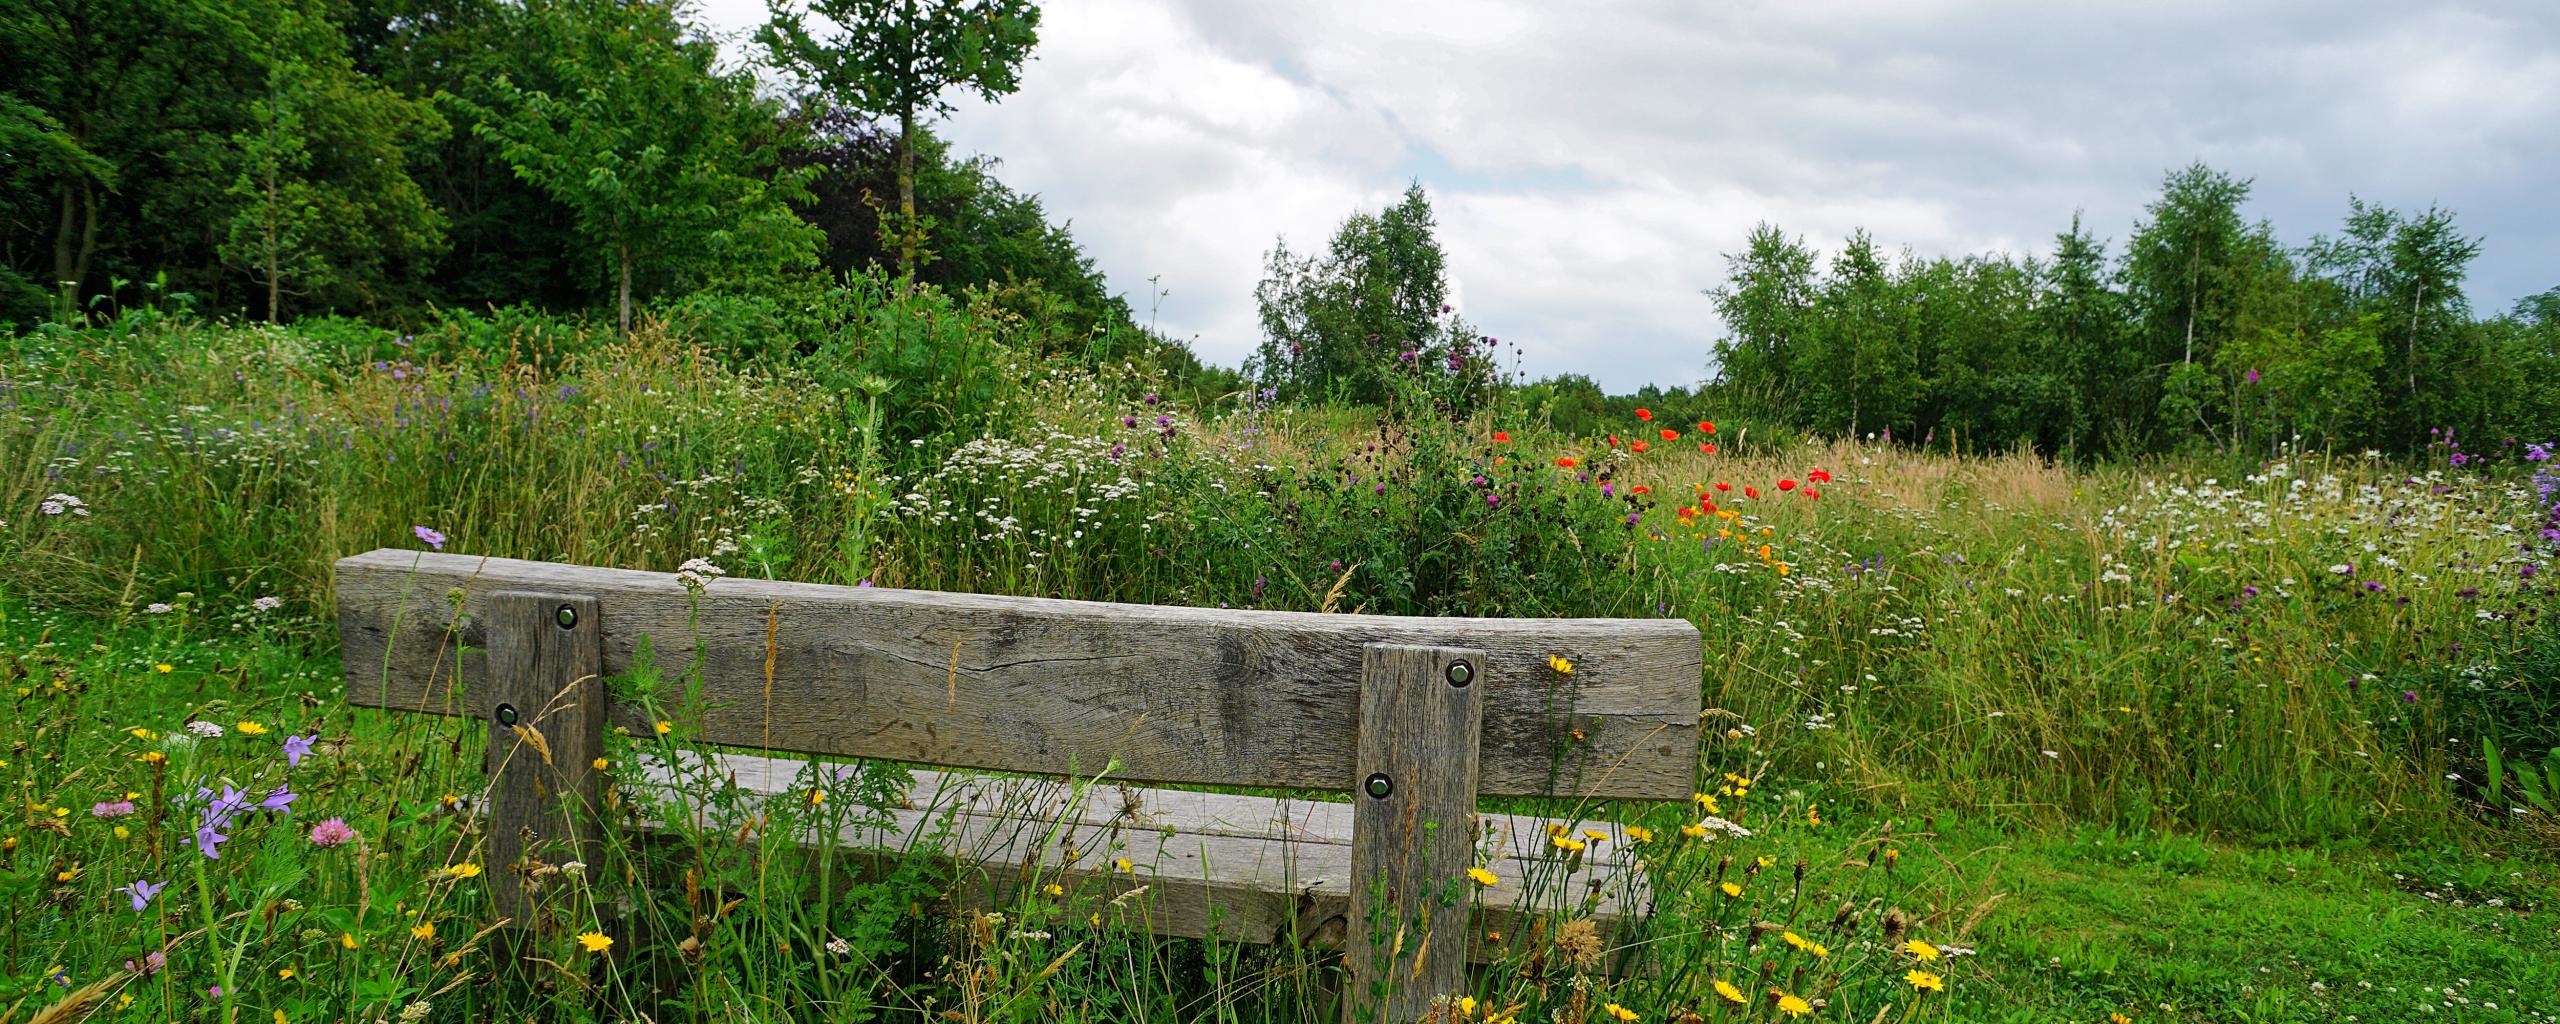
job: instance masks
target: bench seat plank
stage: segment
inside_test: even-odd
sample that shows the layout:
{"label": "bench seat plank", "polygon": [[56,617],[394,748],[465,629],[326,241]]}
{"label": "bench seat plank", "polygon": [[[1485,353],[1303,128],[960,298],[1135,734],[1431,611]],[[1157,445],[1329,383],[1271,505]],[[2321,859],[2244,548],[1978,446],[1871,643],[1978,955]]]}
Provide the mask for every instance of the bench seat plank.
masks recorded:
{"label": "bench seat plank", "polygon": [[[1145,886],[1145,898],[1102,913],[1130,915],[1123,923],[1168,935],[1265,944],[1295,935],[1317,945],[1339,945],[1349,921],[1352,807],[1347,803],[1099,784],[1074,801],[1074,787],[1057,780],[918,770],[905,807],[893,809],[888,829],[848,826],[834,838],[839,849],[923,852],[947,858],[967,871],[954,898],[965,906],[1000,907],[1025,885],[1054,882],[1108,899]],[[1504,880],[1483,894],[1476,925],[1481,932],[1518,935],[1532,917],[1570,905],[1609,931],[1631,907],[1640,914],[1650,895],[1641,869],[1631,869],[1625,833],[1615,824],[1489,813],[1481,816],[1480,863]],[[805,794],[815,776],[803,760],[722,753],[716,776],[761,799]],[[1551,823],[1608,835],[1569,868],[1548,840]],[[715,781],[691,767],[680,781],[662,762],[643,766],[642,783],[668,791],[702,792]],[[708,832],[734,830],[738,825],[696,805],[699,825]],[[1500,955],[1502,944],[1481,940],[1472,945],[1479,960]]]}

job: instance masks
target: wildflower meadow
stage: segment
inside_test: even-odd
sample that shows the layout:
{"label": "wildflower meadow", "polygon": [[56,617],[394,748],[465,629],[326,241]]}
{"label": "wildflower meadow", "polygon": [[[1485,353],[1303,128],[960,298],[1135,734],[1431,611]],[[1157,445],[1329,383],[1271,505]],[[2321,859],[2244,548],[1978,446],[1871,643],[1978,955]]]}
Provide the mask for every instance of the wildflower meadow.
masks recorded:
{"label": "wildflower meadow", "polygon": [[[662,711],[656,728],[609,738],[604,855],[542,868],[540,927],[502,930],[489,897],[480,728],[348,707],[333,646],[331,560],[381,546],[656,570],[708,593],[746,577],[1210,607],[1424,615],[1683,617],[1705,636],[1701,777],[1681,806],[1494,803],[1563,820],[1534,871],[1470,870],[1470,900],[1524,911],[1436,1015],[1445,1020],[2554,1020],[2560,917],[2550,905],[2560,681],[2547,572],[2560,537],[2560,473],[2542,441],[2414,459],[2290,447],[2267,459],[2077,467],[2025,454],[1966,455],[1798,436],[1713,407],[1642,408],[1594,435],[1564,433],[1515,400],[1459,407],[1417,383],[1380,408],[1287,403],[1258,390],[1194,399],[1145,367],[1048,356],[950,308],[1000,363],[981,407],[934,412],[880,379],[724,361],[669,327],[556,333],[552,349],[489,346],[485,326],[347,336],[145,317],[22,338],[9,358],[0,446],[0,624],[12,721],[0,773],[17,804],[0,830],[0,1020],[1316,1020],[1339,1016],[1340,952],[1319,942],[1236,943],[1151,936],[1145,895],[1039,883],[972,898],[931,850],[847,859],[830,837],[910,800],[908,765],[852,761],[765,796],[716,775],[654,785],[638,765],[699,763],[687,636],[652,637],[652,658],[611,686]],[[1605,854],[1642,862],[1648,912],[1608,929],[1540,874]],[[1108,773],[1075,782],[1076,800],[1104,798]]]}

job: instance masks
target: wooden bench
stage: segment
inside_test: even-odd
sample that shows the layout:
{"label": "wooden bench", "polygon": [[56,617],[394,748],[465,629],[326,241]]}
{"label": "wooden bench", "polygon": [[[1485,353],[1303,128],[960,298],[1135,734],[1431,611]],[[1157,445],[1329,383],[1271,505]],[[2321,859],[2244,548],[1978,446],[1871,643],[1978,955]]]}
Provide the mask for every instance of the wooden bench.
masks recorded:
{"label": "wooden bench", "polygon": [[[559,864],[595,841],[600,779],[590,765],[609,725],[647,736],[653,724],[639,708],[612,704],[602,678],[626,671],[645,638],[671,672],[699,656],[705,704],[694,736],[716,746],[1047,776],[1043,780],[924,770],[890,825],[838,836],[848,846],[903,849],[942,825],[943,855],[982,871],[996,894],[1030,864],[1122,890],[1147,885],[1148,928],[1163,934],[1262,942],[1290,934],[1344,945],[1358,1003],[1384,988],[1383,1019],[1408,1020],[1462,984],[1476,934],[1537,908],[1518,883],[1535,872],[1558,899],[1599,893],[1598,916],[1640,913],[1644,881],[1614,841],[1567,859],[1548,843],[1551,828],[1585,823],[1478,812],[1478,796],[1552,796],[1572,800],[1686,800],[1696,783],[1702,645],[1687,621],[1442,619],[1184,608],[722,579],[695,593],[670,574],[384,548],[336,563],[338,626],[350,703],[389,710],[479,717],[489,722],[488,871],[500,914],[525,919],[514,866],[533,853]],[[711,767],[749,790],[781,796],[807,785],[807,761],[735,753]],[[1468,899],[1445,899],[1479,865],[1510,881],[1470,927]],[[1137,782],[1350,794],[1350,803],[1136,787]],[[658,764],[658,779],[705,766]],[[1114,868],[1120,857],[1147,868],[1143,876]]]}

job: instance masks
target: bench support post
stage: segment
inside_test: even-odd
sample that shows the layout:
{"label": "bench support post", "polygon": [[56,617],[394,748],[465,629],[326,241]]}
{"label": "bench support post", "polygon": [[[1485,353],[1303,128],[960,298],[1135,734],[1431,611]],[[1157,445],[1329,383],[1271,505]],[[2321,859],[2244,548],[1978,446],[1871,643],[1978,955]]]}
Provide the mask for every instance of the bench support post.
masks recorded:
{"label": "bench support post", "polygon": [[496,914],[507,922],[519,952],[536,919],[540,891],[574,884],[556,868],[573,861],[594,865],[600,850],[600,781],[592,763],[600,754],[608,709],[602,677],[603,656],[597,600],[590,596],[505,592],[491,595],[486,612],[488,682],[478,712],[489,726],[486,869]]}
{"label": "bench support post", "polygon": [[1345,945],[1351,981],[1345,1003],[1346,1021],[1403,1024],[1423,1015],[1435,999],[1462,994],[1469,960],[1470,907],[1475,886],[1465,872],[1475,865],[1475,827],[1486,659],[1480,650],[1371,643],[1364,648],[1354,791],[1350,909]]}

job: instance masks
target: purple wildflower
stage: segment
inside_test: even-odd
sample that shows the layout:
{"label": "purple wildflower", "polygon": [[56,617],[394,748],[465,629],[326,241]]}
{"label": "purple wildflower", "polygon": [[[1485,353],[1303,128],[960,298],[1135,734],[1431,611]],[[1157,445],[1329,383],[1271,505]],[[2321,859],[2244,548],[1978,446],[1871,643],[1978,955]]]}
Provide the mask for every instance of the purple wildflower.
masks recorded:
{"label": "purple wildflower", "polygon": [[291,792],[287,786],[279,786],[268,795],[259,805],[261,809],[275,812],[290,813],[290,805],[300,795]]}
{"label": "purple wildflower", "polygon": [[299,761],[310,754],[317,738],[316,734],[308,736],[287,736],[283,741],[283,751],[288,763],[288,767],[298,767]]}
{"label": "purple wildflower", "polygon": [[314,826],[309,835],[309,840],[313,845],[324,848],[333,848],[339,846],[356,838],[356,832],[341,819],[332,817]]}
{"label": "purple wildflower", "polygon": [[2260,376],[2259,371],[2253,367],[2244,373],[2244,378],[2247,383],[2252,384],[2258,383]]}
{"label": "purple wildflower", "polygon": [[440,551],[444,545],[446,538],[445,534],[423,525],[413,526],[413,532],[418,540],[428,545],[433,549]]}
{"label": "purple wildflower", "polygon": [[215,825],[207,824],[196,830],[194,841],[206,858],[215,860],[219,860],[218,846],[230,838],[226,835],[218,832]]}
{"label": "purple wildflower", "polygon": [[130,799],[95,803],[92,810],[93,817],[110,818],[126,816],[135,813],[137,807]]}
{"label": "purple wildflower", "polygon": [[124,966],[127,971],[145,977],[154,975],[166,968],[166,952],[156,951],[144,957],[139,963],[132,960],[126,961]]}
{"label": "purple wildflower", "polygon": [[2413,690],[2404,690],[2400,697],[2401,702],[2405,704],[2415,704],[2418,699],[2417,693]]}
{"label": "purple wildflower", "polygon": [[136,913],[146,909],[152,899],[165,888],[167,883],[153,883],[146,880],[138,879],[128,886],[120,887],[114,891],[127,894],[131,901],[132,908]]}

